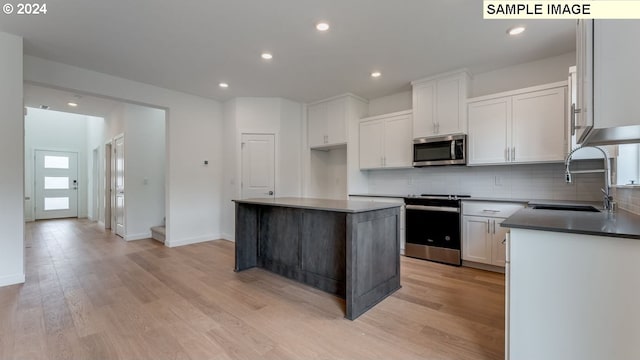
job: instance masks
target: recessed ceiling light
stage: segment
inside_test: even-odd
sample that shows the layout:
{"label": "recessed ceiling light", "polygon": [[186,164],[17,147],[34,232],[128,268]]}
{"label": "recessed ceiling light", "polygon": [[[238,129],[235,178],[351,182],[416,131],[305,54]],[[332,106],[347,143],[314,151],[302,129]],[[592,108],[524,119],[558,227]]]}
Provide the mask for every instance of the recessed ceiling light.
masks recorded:
{"label": "recessed ceiling light", "polygon": [[219,82],[219,87],[222,88],[228,88],[229,86],[229,84],[227,83],[221,82],[220,84]]}
{"label": "recessed ceiling light", "polygon": [[269,60],[273,58],[273,55],[270,53],[269,53],[266,52],[261,54],[262,59]]}
{"label": "recessed ceiling light", "polygon": [[521,26],[517,26],[509,29],[507,31],[508,34],[513,36],[516,35],[523,33],[525,31],[525,27]]}
{"label": "recessed ceiling light", "polygon": [[329,30],[330,27],[328,23],[324,22],[321,22],[316,25],[316,29],[323,32]]}
{"label": "recessed ceiling light", "polygon": [[381,76],[381,72],[379,72],[375,71],[377,72],[372,72],[371,75],[371,77],[376,78],[380,77]]}
{"label": "recessed ceiling light", "polygon": [[67,105],[71,107],[77,107],[78,105],[77,103],[73,102],[68,102]]}

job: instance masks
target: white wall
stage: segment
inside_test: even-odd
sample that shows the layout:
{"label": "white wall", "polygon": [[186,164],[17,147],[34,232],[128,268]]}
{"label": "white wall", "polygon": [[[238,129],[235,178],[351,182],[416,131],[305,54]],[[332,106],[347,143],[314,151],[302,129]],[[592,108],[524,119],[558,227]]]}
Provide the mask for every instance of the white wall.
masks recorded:
{"label": "white wall", "polygon": [[387,96],[377,98],[369,100],[368,112],[368,116],[374,116],[383,114],[412,109],[412,91],[408,90]]}
{"label": "white wall", "polygon": [[248,97],[232,99],[224,104],[224,145],[225,161],[223,166],[225,175],[224,183],[223,214],[223,234],[225,239],[234,239],[234,206],[231,200],[241,197],[241,164],[240,141],[242,133],[275,133],[276,149],[275,192],[277,197],[294,196],[300,196],[302,183],[301,156],[300,152],[302,147],[302,105],[292,101],[280,98],[258,98]]}
{"label": "white wall", "polygon": [[[166,132],[167,156],[166,162],[167,184],[166,190],[167,246],[175,246],[215,239],[221,236],[222,168],[222,110],[219,102],[100,73],[30,56],[24,56],[24,74],[25,80],[41,85],[66,89],[73,91],[167,109],[168,117]],[[209,166],[201,165],[204,159],[209,161]]]}
{"label": "white wall", "polygon": [[163,110],[128,104],[124,104],[125,182],[125,240],[131,240],[142,239],[151,237],[150,227],[162,224],[165,213],[165,111]]}
{"label": "white wall", "polygon": [[[429,193],[434,194],[465,194],[477,197],[528,199],[544,199],[598,201],[602,199],[600,190],[604,182],[601,174],[584,174],[576,175],[572,184],[565,183],[565,171],[564,164],[531,164],[529,165],[514,165],[463,167],[453,166],[417,168],[401,170],[381,170],[369,171],[369,191],[373,194],[382,194],[401,195]],[[602,160],[592,161],[576,161],[572,163],[572,170],[601,168]]]}
{"label": "white wall", "polygon": [[165,213],[165,157],[166,149],[165,110],[130,104],[122,103],[111,111],[105,119],[99,118],[89,120],[88,133],[88,149],[99,149],[98,162],[99,174],[97,179],[100,198],[98,220],[104,223],[105,219],[104,203],[105,189],[105,144],[113,140],[116,136],[124,134],[125,150],[125,240],[132,240],[142,239],[151,237],[150,227],[162,224]]}
{"label": "white wall", "polygon": [[[567,80],[569,67],[575,65],[576,59],[575,51],[557,56],[482,73],[473,74],[470,86],[470,96],[474,97],[539,85]],[[404,91],[398,93],[369,100],[368,116],[372,116],[410,109],[412,108],[412,91]]]}
{"label": "white wall", "polygon": [[88,216],[87,201],[88,197],[87,158],[87,128],[88,116],[34,108],[28,108],[25,122],[25,217],[28,222],[34,220],[35,192],[34,164],[35,150],[49,150],[74,152],[78,153],[78,217],[83,218]]}
{"label": "white wall", "polygon": [[576,56],[575,51],[557,56],[513,66],[479,74],[472,74],[471,98],[500,92],[567,80],[569,67],[575,65],[576,61]]}
{"label": "white wall", "polygon": [[23,199],[24,183],[24,153],[23,98],[23,38],[0,32],[0,163],[2,167],[0,174],[0,248],[0,286],[25,282],[24,259],[24,203]]}
{"label": "white wall", "polygon": [[[87,159],[88,179],[89,188],[88,191],[88,217],[92,220],[104,223],[104,190],[103,192],[105,182],[104,179],[105,160],[104,155],[104,137],[105,119],[100,117],[87,116],[87,146],[86,150],[88,155]],[[98,161],[95,165],[93,162],[93,150],[98,148]],[[97,188],[102,190],[98,194],[94,194],[94,183],[97,182]],[[98,167],[98,178],[95,177],[95,167]],[[97,206],[97,211],[95,214],[93,208]]]}

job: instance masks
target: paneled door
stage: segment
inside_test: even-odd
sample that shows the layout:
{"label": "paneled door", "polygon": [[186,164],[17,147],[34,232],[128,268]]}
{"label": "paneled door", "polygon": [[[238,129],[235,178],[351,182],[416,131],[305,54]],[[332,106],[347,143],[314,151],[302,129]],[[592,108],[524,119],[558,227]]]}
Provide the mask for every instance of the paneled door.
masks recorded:
{"label": "paneled door", "polygon": [[241,144],[242,158],[242,171],[241,194],[242,198],[262,198],[275,197],[275,149],[274,134],[242,134]]}
{"label": "paneled door", "polygon": [[114,139],[114,160],[113,173],[115,189],[115,202],[114,206],[116,235],[118,235],[124,238],[125,234],[125,184],[124,180],[125,174],[124,163],[125,159],[124,148],[124,136],[120,136]]}
{"label": "paneled door", "polygon": [[78,170],[77,153],[73,152],[49,151],[35,150],[35,194],[36,198],[35,215],[35,220],[45,219],[78,217]]}

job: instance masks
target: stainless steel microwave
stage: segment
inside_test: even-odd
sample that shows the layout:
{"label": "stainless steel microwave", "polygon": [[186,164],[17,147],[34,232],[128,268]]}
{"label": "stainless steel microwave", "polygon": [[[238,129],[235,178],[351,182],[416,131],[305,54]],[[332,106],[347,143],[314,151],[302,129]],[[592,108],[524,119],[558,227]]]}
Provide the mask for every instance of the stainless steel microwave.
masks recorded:
{"label": "stainless steel microwave", "polygon": [[453,135],[433,138],[419,138],[414,140],[413,151],[413,167],[419,167],[441,165],[465,165],[467,162],[467,156],[466,135]]}

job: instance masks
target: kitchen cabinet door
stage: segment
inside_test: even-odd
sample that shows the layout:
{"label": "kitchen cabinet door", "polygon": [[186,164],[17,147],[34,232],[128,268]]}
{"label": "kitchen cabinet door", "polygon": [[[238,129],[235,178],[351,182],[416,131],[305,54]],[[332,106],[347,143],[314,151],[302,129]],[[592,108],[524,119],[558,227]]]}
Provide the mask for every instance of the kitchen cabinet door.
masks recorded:
{"label": "kitchen cabinet door", "polygon": [[566,87],[551,89],[513,96],[513,116],[511,162],[537,162],[564,161],[567,135],[565,126],[566,112]]}
{"label": "kitchen cabinet door", "polygon": [[438,79],[436,93],[436,117],[435,115],[436,130],[438,135],[444,135],[466,133],[464,110],[464,103],[467,99],[462,97],[465,93],[463,88],[465,85],[461,76],[439,80]]}
{"label": "kitchen cabinet door", "polygon": [[498,266],[506,266],[506,240],[507,234],[509,229],[500,227],[500,225],[505,219],[494,219],[492,227],[493,227],[492,246],[492,264]]}
{"label": "kitchen cabinet door", "polygon": [[328,128],[327,115],[327,107],[326,103],[319,103],[314,105],[310,105],[307,110],[308,138],[309,147],[313,148],[314,147],[324,146],[327,142],[327,132]]}
{"label": "kitchen cabinet door", "polygon": [[385,124],[384,120],[378,120],[372,121],[361,122],[359,127],[360,137],[359,164],[361,169],[374,169],[384,167],[384,148]]}
{"label": "kitchen cabinet door", "polygon": [[469,165],[494,164],[498,164],[508,162],[510,154],[511,112],[512,103],[510,97],[498,98],[470,103],[468,106],[468,129],[469,133],[468,137]]}
{"label": "kitchen cabinet door", "polygon": [[394,168],[407,167],[411,167],[413,162],[412,149],[412,117],[409,113],[405,115],[395,116],[385,120],[384,141],[384,166]]}
{"label": "kitchen cabinet door", "polygon": [[327,142],[330,144],[337,144],[346,143],[346,120],[347,116],[346,113],[347,109],[346,98],[340,98],[330,101],[326,104],[327,128],[326,135],[327,133]]}
{"label": "kitchen cabinet door", "polygon": [[576,23],[576,56],[577,94],[575,106],[575,133],[578,144],[582,144],[588,132],[594,126],[593,101],[593,19],[579,19]]}
{"label": "kitchen cabinet door", "polygon": [[566,115],[566,87],[561,87],[513,96],[512,105],[512,137],[511,162],[541,162],[564,161],[567,137],[565,129]]}
{"label": "kitchen cabinet door", "polygon": [[437,135],[434,117],[435,113],[434,109],[435,103],[436,81],[417,84],[413,86],[413,138],[427,137]]}
{"label": "kitchen cabinet door", "polygon": [[462,250],[462,259],[479,263],[490,264],[492,263],[492,237],[490,231],[491,219],[485,217],[463,216],[463,227]]}

